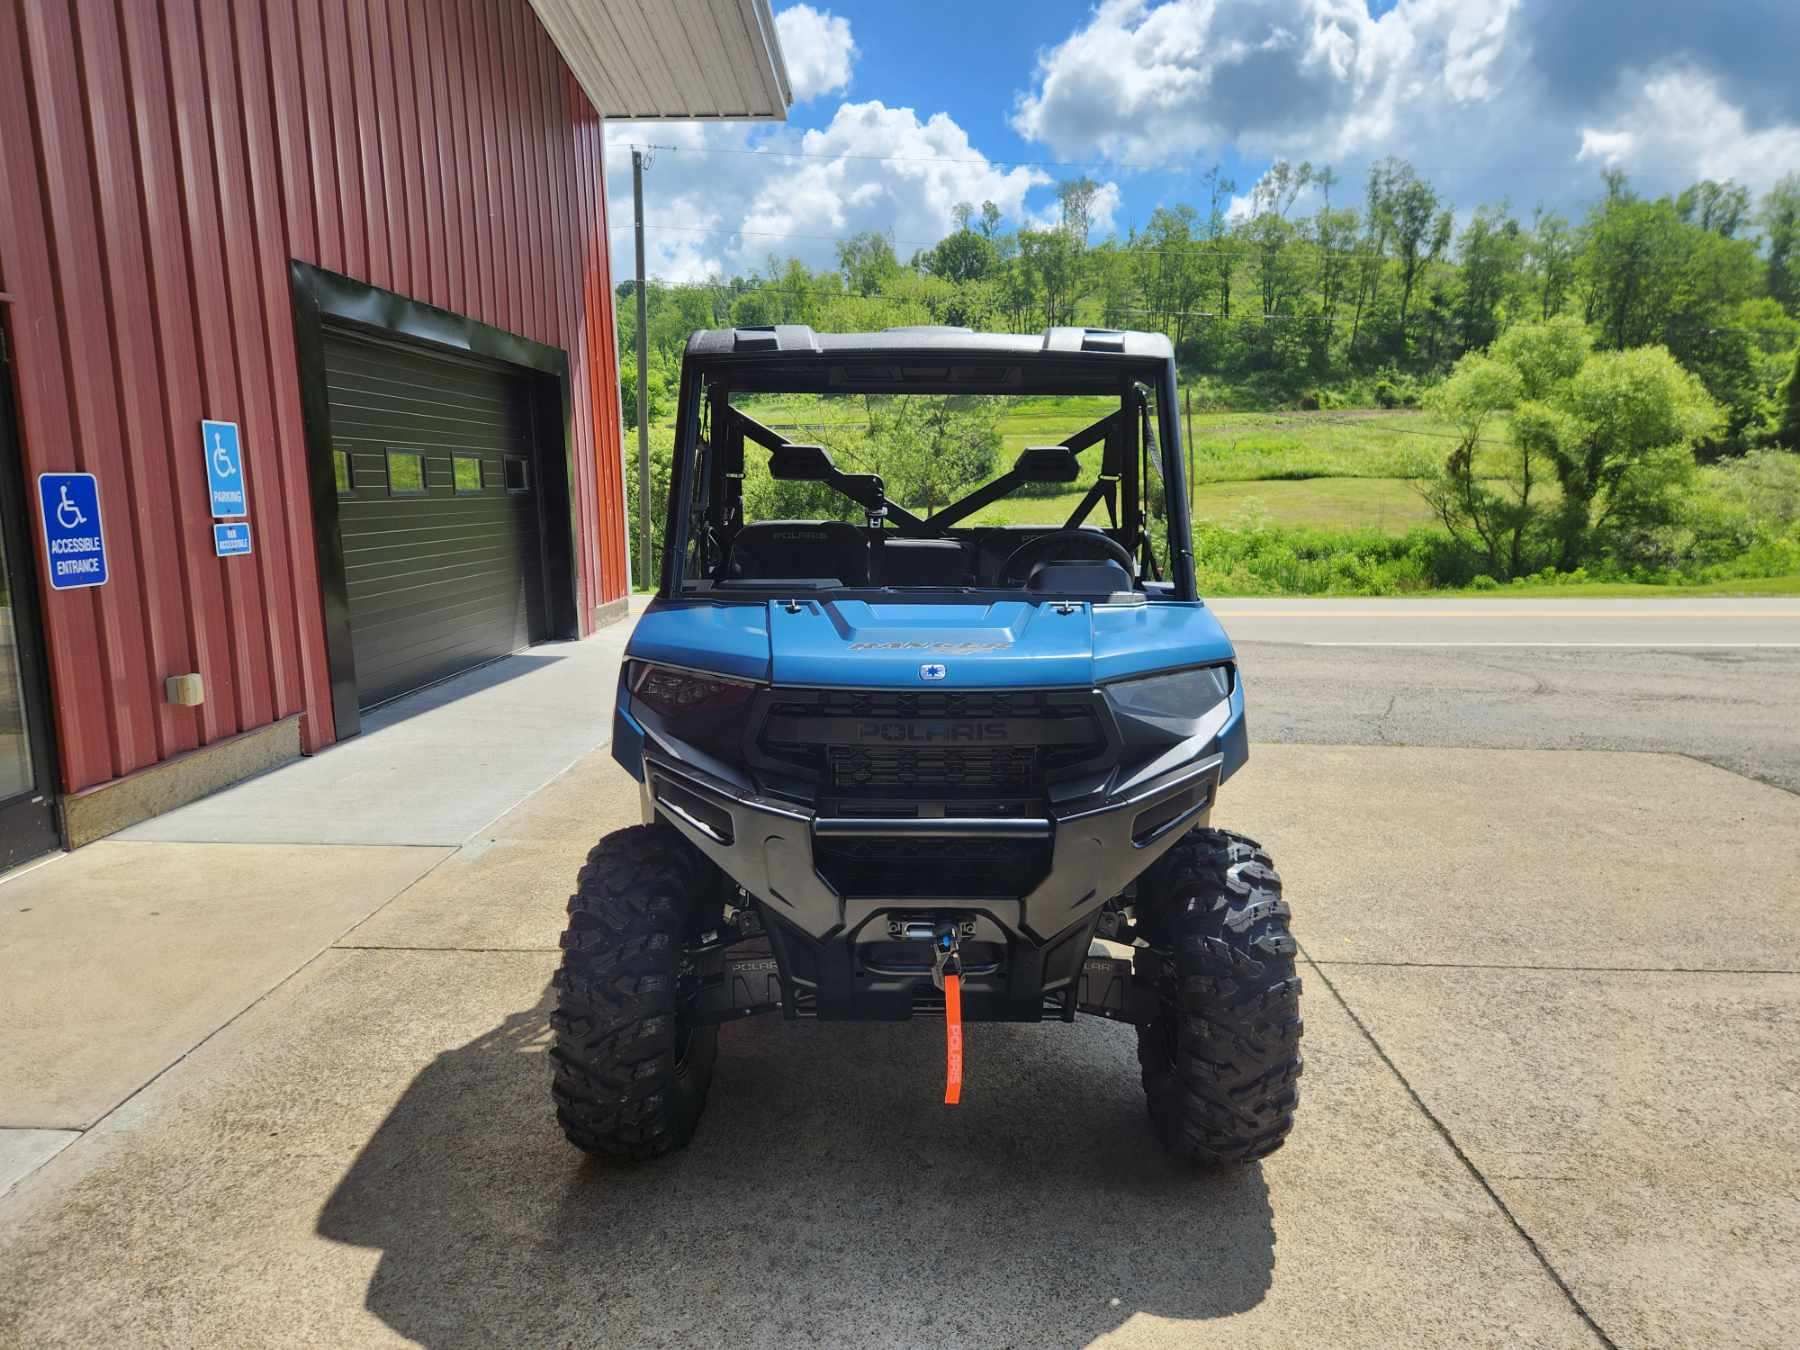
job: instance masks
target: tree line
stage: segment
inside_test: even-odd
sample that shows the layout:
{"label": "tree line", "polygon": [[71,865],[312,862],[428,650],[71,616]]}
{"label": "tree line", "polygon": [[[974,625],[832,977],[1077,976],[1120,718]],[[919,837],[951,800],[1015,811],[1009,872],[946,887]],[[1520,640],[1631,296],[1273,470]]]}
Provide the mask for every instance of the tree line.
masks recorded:
{"label": "tree line", "polygon": [[[1026,333],[1061,324],[1156,329],[1171,337],[1185,372],[1253,383],[1270,398],[1300,398],[1356,376],[1386,370],[1434,379],[1517,323],[1577,318],[1605,351],[1662,345],[1724,410],[1699,450],[1724,454],[1782,440],[1790,423],[1800,325],[1800,173],[1783,178],[1759,200],[1738,183],[1703,180],[1674,195],[1639,195],[1622,173],[1606,173],[1595,201],[1575,220],[1541,209],[1524,218],[1505,203],[1478,207],[1459,220],[1452,203],[1406,161],[1389,158],[1372,165],[1357,197],[1328,166],[1278,161],[1244,194],[1217,166],[1201,178],[1201,201],[1158,207],[1140,230],[1093,240],[1098,185],[1085,176],[1059,184],[1054,222],[1010,228],[994,202],[956,204],[949,233],[904,261],[884,233],[864,232],[836,244],[836,268],[812,269],[797,259],[771,256],[761,271],[689,286],[649,282],[646,295],[653,417],[671,401],[682,344],[693,328],[803,322],[825,331],[854,331],[925,322]],[[633,282],[617,288],[628,419],[635,418]]]}

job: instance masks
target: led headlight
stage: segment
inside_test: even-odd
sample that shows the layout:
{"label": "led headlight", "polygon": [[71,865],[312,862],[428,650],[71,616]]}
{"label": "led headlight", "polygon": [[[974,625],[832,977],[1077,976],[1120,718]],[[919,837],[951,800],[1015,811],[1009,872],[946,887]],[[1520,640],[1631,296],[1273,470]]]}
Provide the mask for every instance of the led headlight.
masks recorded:
{"label": "led headlight", "polygon": [[739,681],[640,662],[634,664],[631,689],[635,697],[664,715],[677,715],[688,710],[722,702],[739,703],[745,701],[753,691],[753,686]]}
{"label": "led headlight", "polygon": [[1175,671],[1106,685],[1106,693],[1118,712],[1148,718],[1189,720],[1198,719],[1232,693],[1233,670],[1230,665],[1215,665]]}
{"label": "led headlight", "polygon": [[627,679],[632,700],[655,713],[669,736],[724,754],[740,739],[746,723],[748,706],[758,687],[743,681],[634,661]]}

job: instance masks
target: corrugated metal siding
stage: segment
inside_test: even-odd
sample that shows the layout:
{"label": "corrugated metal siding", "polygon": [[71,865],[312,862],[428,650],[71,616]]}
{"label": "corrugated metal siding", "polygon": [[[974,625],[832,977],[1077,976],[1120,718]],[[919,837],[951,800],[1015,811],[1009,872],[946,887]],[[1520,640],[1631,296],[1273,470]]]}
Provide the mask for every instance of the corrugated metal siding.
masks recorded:
{"label": "corrugated metal siding", "polygon": [[[100,476],[114,579],[104,589],[48,595],[46,617],[65,790],[76,790],[301,710],[313,746],[333,737],[285,263],[296,257],[568,351],[571,360],[581,620],[625,590],[624,515],[599,119],[524,0],[139,0],[121,5],[35,0],[0,6],[0,289],[8,294],[25,455],[31,472],[79,468]],[[241,423],[257,550],[250,560],[212,557],[198,424],[207,416]],[[162,677],[193,669],[205,675],[209,698],[196,710],[162,703]]]}

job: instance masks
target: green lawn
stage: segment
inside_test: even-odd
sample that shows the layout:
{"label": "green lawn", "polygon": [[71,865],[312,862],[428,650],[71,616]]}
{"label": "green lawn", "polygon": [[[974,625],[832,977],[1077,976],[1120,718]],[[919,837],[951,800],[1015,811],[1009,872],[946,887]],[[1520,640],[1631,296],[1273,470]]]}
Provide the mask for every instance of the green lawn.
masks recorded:
{"label": "green lawn", "polygon": [[[1409,481],[1390,478],[1319,478],[1298,480],[1268,479],[1258,481],[1200,482],[1193,504],[1194,519],[1227,524],[1248,523],[1331,529],[1370,528],[1398,534],[1436,519]],[[1017,524],[1062,523],[1069,518],[1083,494],[1074,492],[1047,497],[1010,497],[985,508],[969,519],[972,524]],[[1090,521],[1104,521],[1104,508],[1099,508]]]}

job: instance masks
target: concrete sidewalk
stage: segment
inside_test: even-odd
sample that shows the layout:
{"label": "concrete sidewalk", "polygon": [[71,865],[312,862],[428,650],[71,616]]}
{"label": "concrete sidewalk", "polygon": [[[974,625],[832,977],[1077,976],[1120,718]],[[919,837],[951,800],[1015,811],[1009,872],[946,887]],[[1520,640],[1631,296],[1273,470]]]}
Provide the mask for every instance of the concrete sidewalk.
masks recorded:
{"label": "concrete sidewalk", "polygon": [[1296,1134],[1264,1165],[1207,1178],[1168,1163],[1147,1131],[1131,1029],[1103,1022],[969,1028],[964,1106],[941,1107],[942,1035],[931,1026],[744,1022],[725,1027],[708,1113],[689,1151],[641,1168],[585,1162],[555,1130],[544,1053],[549,991],[571,878],[597,835],[637,820],[636,790],[603,745],[622,630],[577,648],[539,651],[393,710],[371,735],[138,831],[7,879],[0,894],[0,1127],[0,1336],[0,1346],[916,1345],[1791,1346],[1800,1342],[1800,1102],[1800,797],[1679,755],[1587,751],[1260,744],[1223,801],[1218,823],[1262,836],[1283,869],[1303,950],[1307,1064]]}
{"label": "concrete sidewalk", "polygon": [[[371,712],[359,737],[94,844],[0,879],[0,1176],[0,1191],[42,1164],[372,914],[414,888],[435,898],[460,887],[517,886],[536,860],[526,841],[499,839],[482,829],[609,740],[619,662],[631,626],[622,622],[581,643],[544,643]],[[566,891],[569,871],[560,853],[542,868],[546,885]],[[599,805],[576,806],[592,820]]]}

